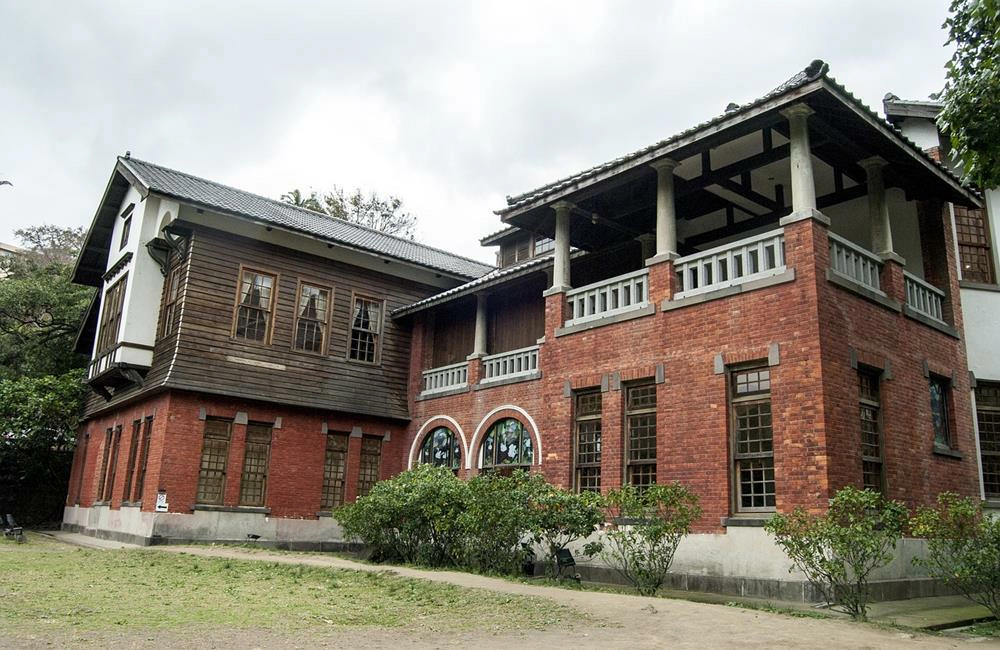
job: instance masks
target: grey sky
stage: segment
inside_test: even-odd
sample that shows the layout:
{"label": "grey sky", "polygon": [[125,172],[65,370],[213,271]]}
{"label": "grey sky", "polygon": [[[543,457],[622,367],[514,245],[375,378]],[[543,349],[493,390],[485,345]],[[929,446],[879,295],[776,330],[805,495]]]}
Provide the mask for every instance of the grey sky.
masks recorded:
{"label": "grey sky", "polygon": [[217,2],[174,0],[170,2],[0,1],[0,175],[15,185],[0,187],[0,241],[14,242],[14,229],[36,223],[89,225],[117,155],[129,149],[134,156],[276,198],[291,187],[323,189],[335,184],[397,194],[419,219],[418,240],[492,262],[477,239],[501,227],[492,211],[504,205],[504,198],[643,146],[721,113],[728,101],[745,102],[768,91],[818,57],[829,62],[832,75],[879,112],[885,91],[920,100],[943,85],[945,0],[790,2],[736,1],[502,2]]}

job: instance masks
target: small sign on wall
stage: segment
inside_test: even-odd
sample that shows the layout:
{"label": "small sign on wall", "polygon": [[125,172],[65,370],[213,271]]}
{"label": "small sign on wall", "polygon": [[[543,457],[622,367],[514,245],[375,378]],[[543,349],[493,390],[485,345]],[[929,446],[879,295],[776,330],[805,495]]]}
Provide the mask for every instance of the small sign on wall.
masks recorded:
{"label": "small sign on wall", "polygon": [[157,494],[155,508],[155,512],[167,512],[168,510],[167,493],[164,491],[159,491]]}

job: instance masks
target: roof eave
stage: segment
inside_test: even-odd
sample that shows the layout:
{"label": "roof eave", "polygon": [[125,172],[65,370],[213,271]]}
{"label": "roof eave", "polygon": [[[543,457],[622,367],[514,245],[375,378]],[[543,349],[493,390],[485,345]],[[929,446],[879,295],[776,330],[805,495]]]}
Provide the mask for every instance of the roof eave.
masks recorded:
{"label": "roof eave", "polygon": [[87,235],[74,263],[71,281],[77,284],[92,286],[100,286],[102,280],[86,276],[81,268],[81,262],[85,254],[93,248],[98,242],[94,241],[95,231],[102,221],[102,214],[112,214],[111,218],[106,215],[104,219],[113,223],[114,215],[117,211],[117,206],[112,206],[112,194],[115,184],[116,178],[120,176],[126,183],[136,188],[144,198],[148,193],[148,188],[133,172],[123,165],[123,158],[118,158],[93,218],[87,231]]}

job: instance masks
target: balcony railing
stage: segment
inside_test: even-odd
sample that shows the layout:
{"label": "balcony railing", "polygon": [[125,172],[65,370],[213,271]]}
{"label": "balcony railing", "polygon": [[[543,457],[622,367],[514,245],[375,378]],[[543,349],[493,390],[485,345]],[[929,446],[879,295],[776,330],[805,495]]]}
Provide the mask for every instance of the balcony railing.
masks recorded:
{"label": "balcony railing", "polygon": [[93,379],[114,368],[120,367],[124,365],[136,369],[148,369],[152,363],[153,346],[127,342],[119,342],[95,356],[90,363],[88,369],[88,379]]}
{"label": "balcony railing", "polygon": [[944,324],[943,303],[946,294],[936,287],[913,275],[908,272],[904,271],[904,278],[907,306],[915,312]]}
{"label": "balcony railing", "polygon": [[538,362],[539,346],[533,346],[498,354],[483,357],[483,377],[482,382],[488,382],[521,377],[533,374],[538,371]]}
{"label": "balcony railing", "polygon": [[780,274],[785,271],[784,240],[783,228],[713,248],[700,253],[679,258],[675,262],[681,290],[674,295],[675,299],[696,295],[745,283],[750,281]]}
{"label": "balcony railing", "polygon": [[593,321],[642,308],[648,306],[648,269],[643,269],[572,290],[566,294],[572,315],[566,322],[566,326]]}
{"label": "balcony railing", "polygon": [[432,394],[465,387],[468,381],[468,366],[467,361],[455,364],[423,371],[423,394]]}
{"label": "balcony railing", "polygon": [[874,291],[881,293],[880,280],[880,273],[882,265],[881,259],[874,254],[832,233],[829,233],[830,255],[830,261],[831,269],[837,274]]}

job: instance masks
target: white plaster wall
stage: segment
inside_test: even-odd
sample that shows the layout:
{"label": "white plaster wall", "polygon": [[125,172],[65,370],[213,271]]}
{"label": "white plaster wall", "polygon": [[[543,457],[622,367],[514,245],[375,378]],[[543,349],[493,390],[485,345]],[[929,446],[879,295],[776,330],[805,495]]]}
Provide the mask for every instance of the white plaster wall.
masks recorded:
{"label": "white plaster wall", "polygon": [[906,260],[905,269],[923,279],[924,275],[917,208],[916,201],[906,201],[904,190],[897,188],[887,190],[887,201],[889,212],[894,251]]}
{"label": "white plaster wall", "polygon": [[915,143],[921,148],[925,150],[934,147],[940,146],[940,138],[936,123],[931,119],[907,117],[903,120],[899,126],[904,135]]}
{"label": "white plaster wall", "polygon": [[969,367],[978,379],[1000,380],[1000,312],[1000,292],[980,289],[962,288],[961,297]]}

